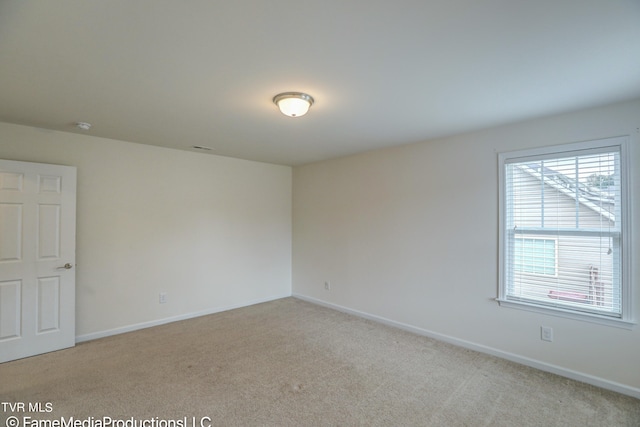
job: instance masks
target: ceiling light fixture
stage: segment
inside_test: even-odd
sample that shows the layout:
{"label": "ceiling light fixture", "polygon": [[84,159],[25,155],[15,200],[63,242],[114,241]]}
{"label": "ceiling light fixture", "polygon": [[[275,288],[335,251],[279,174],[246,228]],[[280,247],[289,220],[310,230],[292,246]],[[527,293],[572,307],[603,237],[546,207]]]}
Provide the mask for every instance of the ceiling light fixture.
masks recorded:
{"label": "ceiling light fixture", "polygon": [[82,130],[86,131],[91,130],[89,129],[93,126],[89,123],[85,122],[77,122],[76,125],[76,127]]}
{"label": "ceiling light fixture", "polygon": [[299,117],[305,115],[315,100],[310,95],[298,92],[285,92],[277,95],[273,98],[273,102],[277,105],[283,114],[290,117]]}

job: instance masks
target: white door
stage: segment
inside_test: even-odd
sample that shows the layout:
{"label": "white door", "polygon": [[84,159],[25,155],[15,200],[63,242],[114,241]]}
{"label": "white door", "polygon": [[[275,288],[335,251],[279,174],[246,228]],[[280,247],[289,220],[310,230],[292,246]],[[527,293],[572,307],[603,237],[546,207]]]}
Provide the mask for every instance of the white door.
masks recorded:
{"label": "white door", "polygon": [[0,363],[73,346],[75,345],[75,229],[76,201],[76,167],[0,160]]}

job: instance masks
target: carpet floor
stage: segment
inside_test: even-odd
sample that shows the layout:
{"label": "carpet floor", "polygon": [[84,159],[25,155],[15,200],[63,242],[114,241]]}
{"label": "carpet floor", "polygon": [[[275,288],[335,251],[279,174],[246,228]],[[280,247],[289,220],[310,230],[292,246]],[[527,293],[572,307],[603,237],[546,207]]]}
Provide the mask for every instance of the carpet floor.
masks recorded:
{"label": "carpet floor", "polygon": [[[14,411],[5,405],[0,408],[1,427],[58,427],[42,420],[73,420],[77,425],[59,427],[195,427],[230,426],[640,426],[640,400],[397,329],[292,298],[279,300],[82,343],[74,348],[0,364],[0,402],[12,402]],[[17,402],[25,403],[25,412],[14,409]]]}

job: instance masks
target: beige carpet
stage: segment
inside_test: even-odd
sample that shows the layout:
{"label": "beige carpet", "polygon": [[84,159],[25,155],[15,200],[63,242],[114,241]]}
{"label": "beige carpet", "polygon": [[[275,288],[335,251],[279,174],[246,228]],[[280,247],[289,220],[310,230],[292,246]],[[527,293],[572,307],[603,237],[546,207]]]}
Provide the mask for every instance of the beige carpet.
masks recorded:
{"label": "beige carpet", "polygon": [[587,385],[318,306],[292,298],[267,303],[84,343],[74,348],[0,365],[0,402],[51,402],[52,412],[35,414],[0,412],[3,427],[8,416],[17,416],[23,427],[23,417],[53,420],[72,417],[85,423],[82,427],[100,427],[104,416],[116,420],[113,427],[177,427],[222,426],[612,426],[640,426],[640,400]]}

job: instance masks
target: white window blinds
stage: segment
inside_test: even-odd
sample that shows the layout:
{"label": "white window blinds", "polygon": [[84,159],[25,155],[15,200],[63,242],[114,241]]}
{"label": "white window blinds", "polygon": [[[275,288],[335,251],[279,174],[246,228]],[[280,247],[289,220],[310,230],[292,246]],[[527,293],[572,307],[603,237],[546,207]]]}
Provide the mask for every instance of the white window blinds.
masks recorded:
{"label": "white window blinds", "polygon": [[529,155],[501,156],[501,163],[502,195],[501,193],[502,261],[501,299],[531,305],[610,317],[621,318],[623,313],[623,298],[621,274],[622,232],[621,149],[620,145],[614,145],[567,151],[548,151]]}

